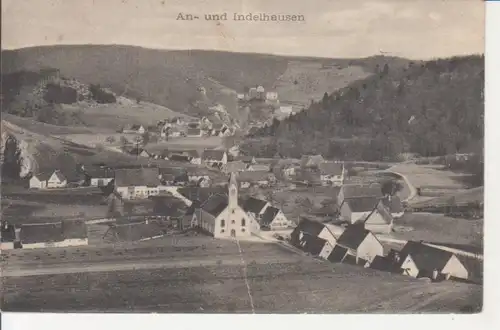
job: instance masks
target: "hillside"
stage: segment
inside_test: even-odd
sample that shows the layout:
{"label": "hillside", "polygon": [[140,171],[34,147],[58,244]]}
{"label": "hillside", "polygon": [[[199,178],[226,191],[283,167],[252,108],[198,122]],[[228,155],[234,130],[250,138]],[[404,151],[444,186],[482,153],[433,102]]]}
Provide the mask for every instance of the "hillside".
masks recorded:
{"label": "hillside", "polygon": [[241,148],[260,156],[272,156],[278,153],[285,156],[299,157],[303,154],[320,153],[329,158],[375,160],[397,159],[401,153],[412,152],[425,156],[442,155],[470,149],[470,145],[481,146],[484,132],[484,103],[483,99],[484,77],[484,57],[476,56],[467,56],[411,64],[405,67],[393,67],[389,65],[379,68],[379,73],[353,83],[333,93],[325,94],[321,101],[312,103],[309,109],[281,122],[277,121],[250,137]]}
{"label": "hillside", "polygon": [[39,72],[40,69],[57,68],[62,76],[73,78],[88,84],[95,84],[108,88],[119,96],[125,96],[133,100],[143,100],[167,107],[175,111],[195,116],[211,114],[210,107],[219,104],[234,118],[238,121],[241,114],[236,101],[236,94],[244,91],[245,87],[261,85],[268,89],[275,89],[284,95],[282,101],[295,104],[301,107],[307,106],[312,98],[320,97],[324,92],[338,89],[373,72],[376,67],[389,63],[394,66],[400,66],[408,62],[403,59],[381,56],[355,60],[341,59],[297,58],[259,54],[252,54],[206,51],[177,51],[155,50],[129,46],[80,45],[82,46],[58,46],[36,47],[2,52],[2,74],[11,74],[18,71]]}

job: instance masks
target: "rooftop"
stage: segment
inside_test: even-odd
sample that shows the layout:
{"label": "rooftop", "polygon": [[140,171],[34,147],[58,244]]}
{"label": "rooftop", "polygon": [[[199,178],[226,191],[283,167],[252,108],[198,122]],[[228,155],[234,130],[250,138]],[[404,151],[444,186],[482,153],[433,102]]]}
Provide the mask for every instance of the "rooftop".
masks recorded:
{"label": "rooftop", "polygon": [[366,229],[361,225],[349,225],[340,236],[337,241],[338,245],[355,250],[359,247],[359,246],[370,233],[370,231]]}
{"label": "rooftop", "polygon": [[377,197],[373,197],[369,196],[371,197],[358,197],[348,198],[344,200],[344,203],[347,204],[352,212],[368,212],[372,211],[376,207],[379,202],[379,200]]}
{"label": "rooftop", "polygon": [[259,199],[252,197],[250,197],[245,201],[243,205],[243,209],[247,212],[251,212],[257,214],[259,214],[266,205],[268,202],[264,200]]}
{"label": "rooftop", "polygon": [[272,206],[268,206],[270,207],[267,207],[262,217],[261,221],[261,225],[268,225],[273,221],[276,216],[280,211],[278,208]]}
{"label": "rooftop", "polygon": [[341,190],[344,194],[344,198],[361,197],[367,197],[371,196],[376,197],[382,197],[382,189],[380,184],[376,183],[363,185],[351,184],[347,184],[342,186]]}
{"label": "rooftop", "polygon": [[159,176],[159,172],[158,168],[153,167],[151,168],[144,168],[122,169],[117,169],[115,172],[115,186],[119,187],[136,186],[156,186],[160,185]]}

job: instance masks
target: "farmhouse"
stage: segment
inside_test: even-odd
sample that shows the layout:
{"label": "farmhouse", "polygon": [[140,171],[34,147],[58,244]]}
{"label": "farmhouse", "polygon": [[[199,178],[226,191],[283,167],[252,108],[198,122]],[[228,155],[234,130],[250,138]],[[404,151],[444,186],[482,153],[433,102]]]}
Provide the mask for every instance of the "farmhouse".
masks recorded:
{"label": "farmhouse", "polygon": [[242,207],[248,215],[252,217],[260,223],[262,219],[262,217],[266,209],[272,205],[268,202],[264,200],[259,199],[252,197],[250,197],[244,202]]}
{"label": "farmhouse", "polygon": [[417,278],[422,277],[427,277],[434,280],[455,278],[467,280],[469,276],[468,271],[462,262],[458,259],[456,255],[451,252],[427,245],[421,242],[408,241],[400,252],[391,251],[390,256],[399,267],[405,275]]}
{"label": "farmhouse", "polygon": [[335,253],[336,260],[334,260],[333,256],[329,257],[329,261],[335,261],[339,259],[338,256],[342,254],[341,252],[345,250],[346,254],[338,261],[343,261],[349,255],[355,258],[357,265],[361,259],[363,261],[370,261],[377,256],[383,256],[383,246],[373,233],[368,230],[361,224],[357,224],[355,225],[349,225],[340,236],[337,241],[337,245],[331,253]]}
{"label": "farmhouse", "polygon": [[276,181],[275,175],[267,171],[242,171],[244,172],[239,172],[238,176],[241,188],[248,188],[253,185],[255,186],[259,186],[263,187],[268,186]]}
{"label": "farmhouse", "polygon": [[84,221],[64,221],[60,223],[42,224],[22,225],[20,233],[20,239],[23,250],[24,249],[55,247],[62,247],[73,246],[88,245],[87,227]]}
{"label": "farmhouse", "polygon": [[315,167],[319,167],[319,164],[323,163],[325,161],[323,157],[320,155],[303,155],[300,162],[302,168],[308,168]]}
{"label": "farmhouse", "polygon": [[208,149],[203,152],[201,159],[202,163],[203,163],[208,166],[213,167],[214,165],[217,166],[221,167],[227,164],[227,158],[228,160],[227,154],[224,150],[220,150]]}
{"label": "farmhouse", "polygon": [[113,170],[105,167],[94,167],[92,168],[85,168],[84,172],[85,172],[86,177],[90,180],[89,185],[95,187],[101,187],[106,186],[113,180],[114,180],[115,175]]}
{"label": "farmhouse", "polygon": [[227,163],[224,168],[224,172],[227,173],[238,172],[243,171],[245,170],[247,166],[244,162],[240,161],[233,161],[231,162],[227,162]]}
{"label": "farmhouse", "polygon": [[297,226],[291,233],[291,244],[299,248],[304,245],[304,238],[308,236],[312,236],[320,238],[328,242],[334,247],[337,242],[337,238],[325,224],[312,220],[306,218],[302,218]]}
{"label": "farmhouse", "polygon": [[320,179],[323,186],[340,186],[344,183],[345,172],[344,165],[340,163],[328,162],[319,163]]}
{"label": "farmhouse", "polygon": [[159,176],[159,168],[136,168],[134,169],[117,169],[115,172],[115,190],[125,199],[142,199],[159,193],[159,187],[160,183]]}
{"label": "farmhouse", "polygon": [[340,207],[344,201],[344,199],[356,197],[374,197],[381,198],[383,197],[381,184],[375,183],[370,184],[343,184],[337,196],[337,202]]}
{"label": "farmhouse", "polygon": [[51,173],[50,172],[40,173],[32,176],[29,182],[30,189],[31,188],[43,189],[50,188],[59,188],[66,187],[67,183],[67,179],[61,171],[57,170]]}
{"label": "farmhouse", "polygon": [[387,196],[381,200],[383,204],[390,212],[393,218],[395,219],[399,218],[404,215],[404,208],[400,199],[399,196]]}
{"label": "farmhouse", "polygon": [[270,206],[266,208],[265,207],[265,211],[262,215],[259,222],[262,228],[268,228],[271,230],[276,230],[285,229],[292,225],[291,221],[289,221],[281,210],[272,206]]}
{"label": "farmhouse", "polygon": [[366,220],[367,216],[372,212],[379,202],[378,198],[371,196],[366,197],[357,197],[345,199],[342,203],[340,207],[340,218],[342,221],[346,221],[352,224],[357,222]]}
{"label": "farmhouse", "polygon": [[193,213],[192,226],[202,229],[217,238],[240,237],[247,237],[260,230],[259,225],[254,219],[247,214],[239,204],[238,199],[238,185],[235,174],[233,172],[230,177],[228,188],[229,188],[229,197],[222,195],[214,195],[205,202]]}

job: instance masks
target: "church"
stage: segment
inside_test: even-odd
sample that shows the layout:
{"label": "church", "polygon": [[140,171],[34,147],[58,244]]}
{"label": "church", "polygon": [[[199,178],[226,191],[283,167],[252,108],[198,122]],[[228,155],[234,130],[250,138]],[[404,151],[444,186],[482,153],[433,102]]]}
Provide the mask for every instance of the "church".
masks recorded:
{"label": "church", "polygon": [[260,225],[255,219],[248,215],[240,205],[238,197],[238,184],[235,173],[231,173],[228,186],[228,196],[219,194],[211,196],[208,200],[199,206],[195,211],[192,219],[191,226],[199,228],[211,234],[216,238],[230,238],[247,237],[260,231]]}

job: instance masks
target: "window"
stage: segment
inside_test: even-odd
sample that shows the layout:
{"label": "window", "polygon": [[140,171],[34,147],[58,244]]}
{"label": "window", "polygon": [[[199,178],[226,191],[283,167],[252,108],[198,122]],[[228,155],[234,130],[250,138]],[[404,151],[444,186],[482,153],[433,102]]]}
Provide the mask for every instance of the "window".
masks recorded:
{"label": "window", "polygon": [[241,228],[243,229],[240,231],[245,232],[245,228]]}
{"label": "window", "polygon": [[235,220],[233,220],[232,219],[231,224],[235,224]]}
{"label": "window", "polygon": [[244,226],[242,227],[246,226],[246,222],[244,218],[242,218],[241,221],[241,226]]}
{"label": "window", "polygon": [[222,228],[221,233],[224,233],[226,231],[223,229]]}
{"label": "window", "polygon": [[223,218],[221,221],[221,227],[225,227],[225,221]]}
{"label": "window", "polygon": [[232,214],[236,213],[235,212],[235,209],[232,209]]}

